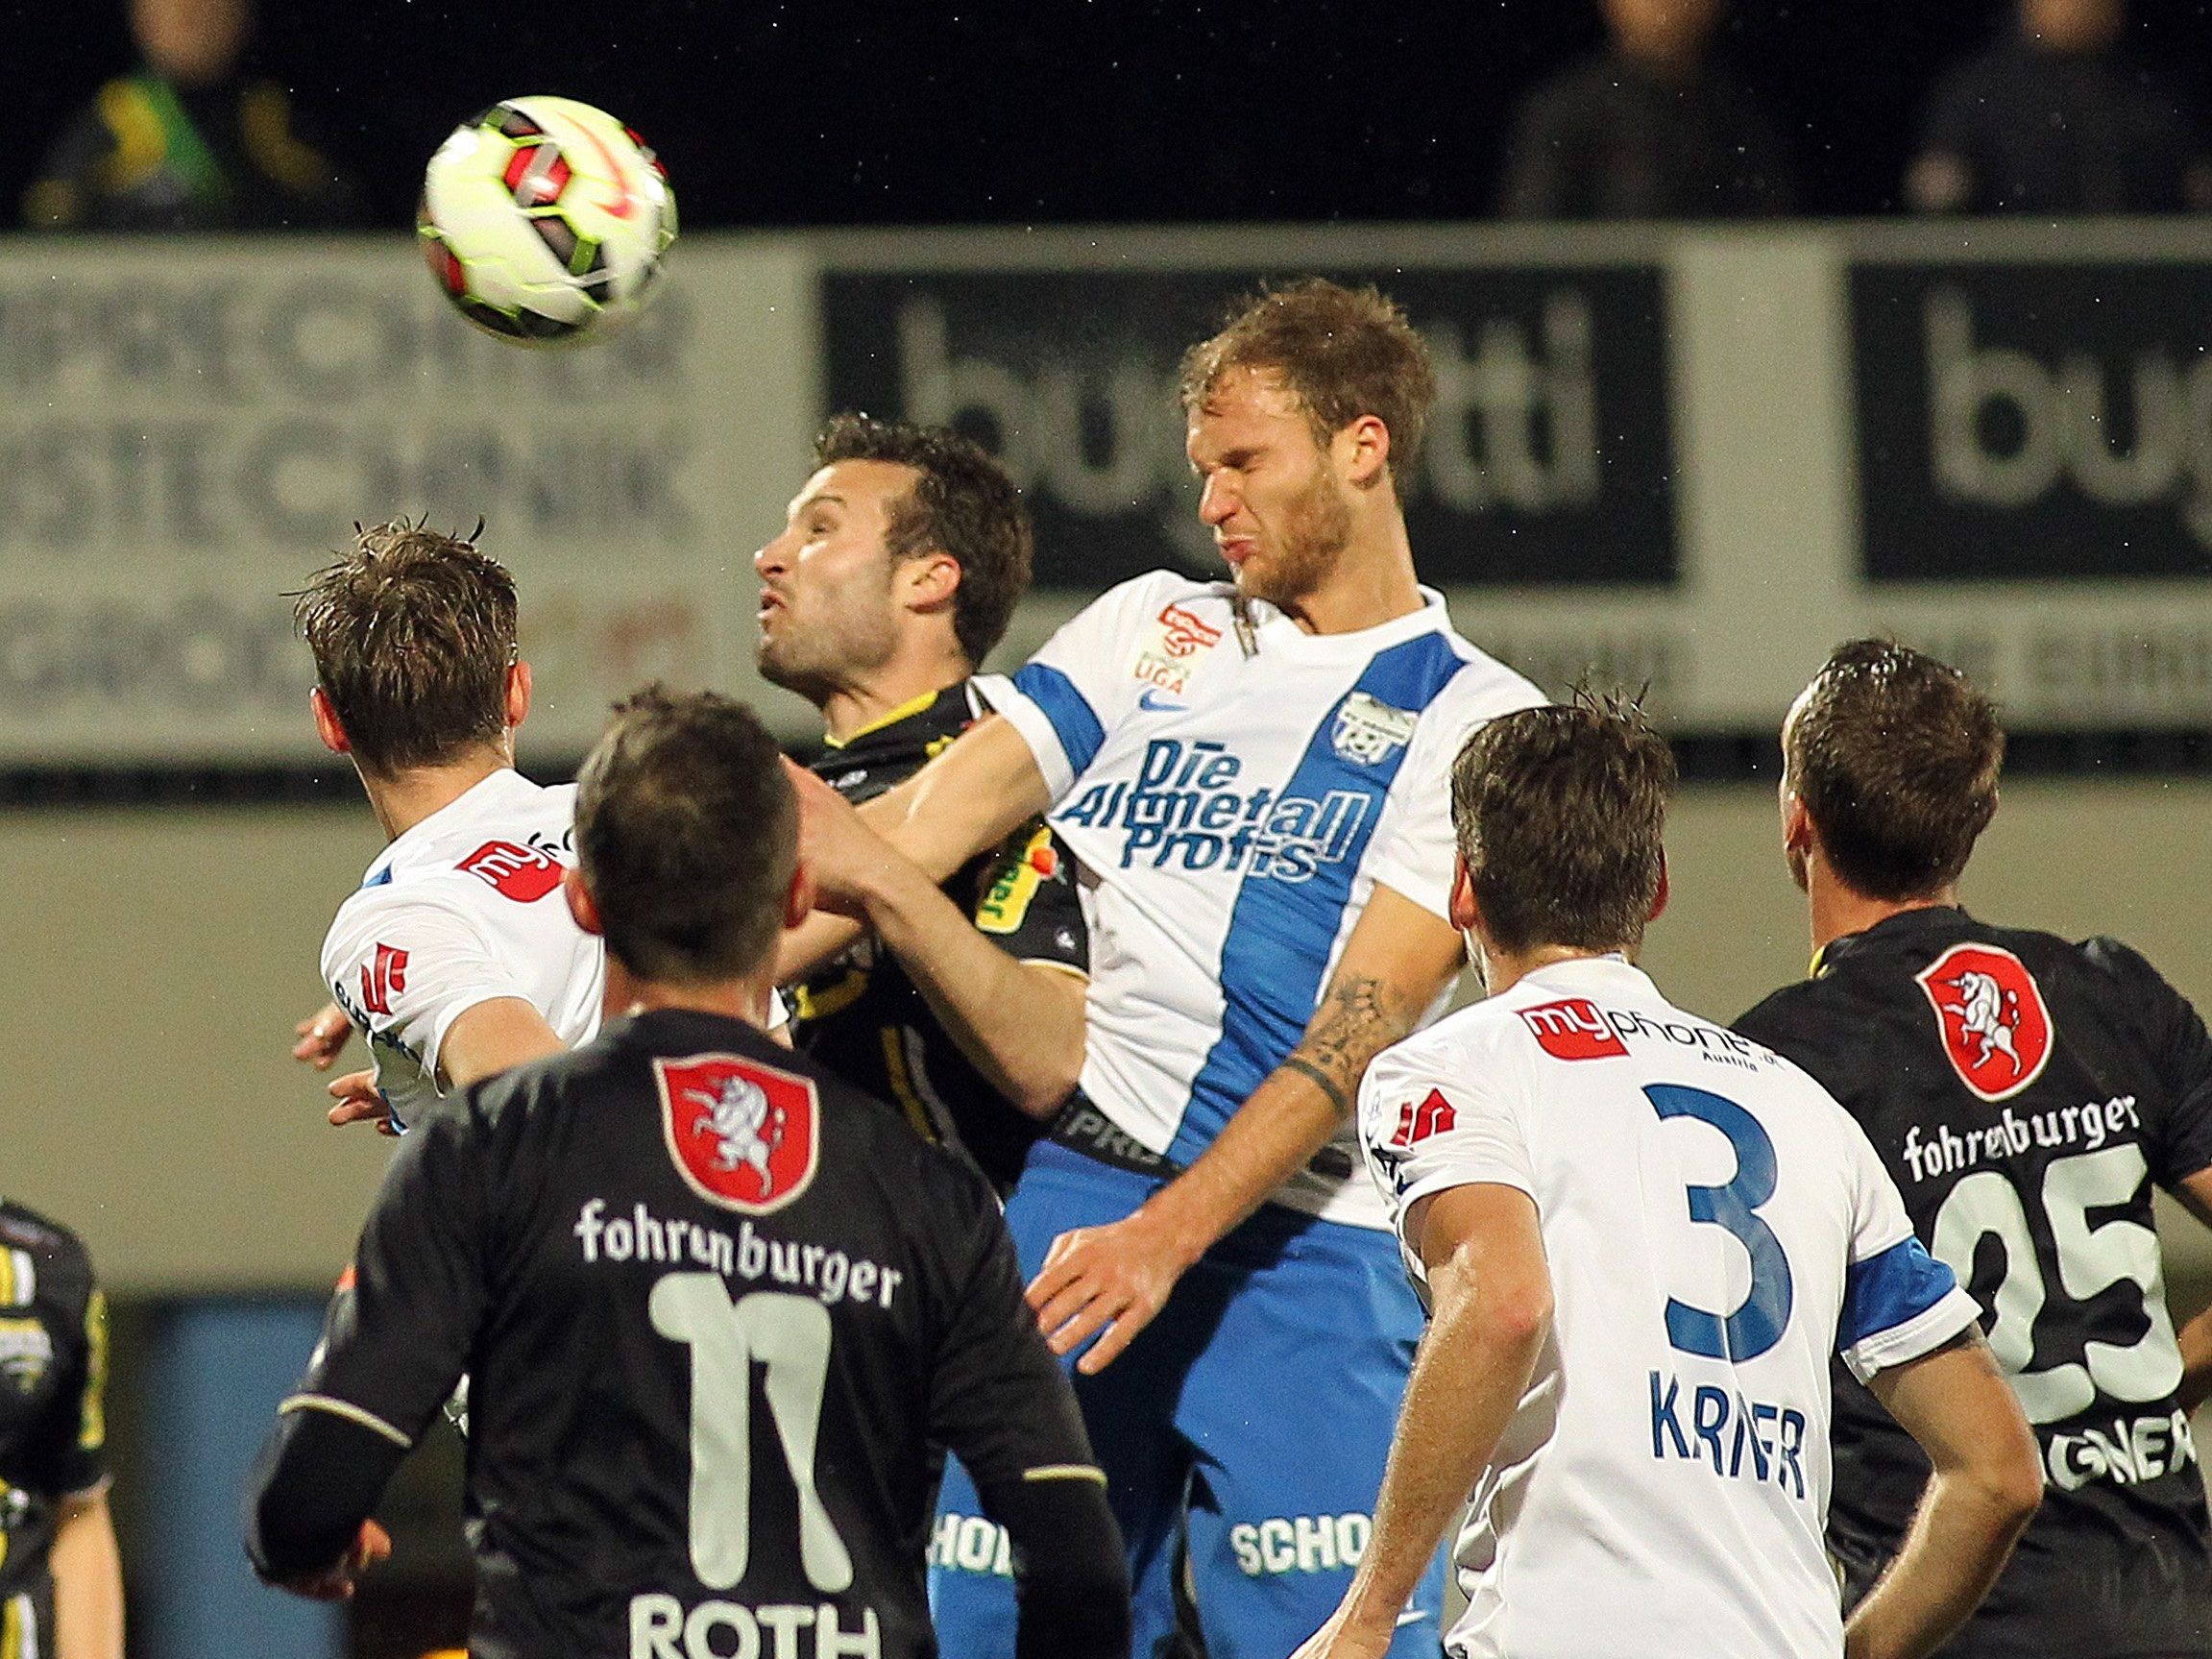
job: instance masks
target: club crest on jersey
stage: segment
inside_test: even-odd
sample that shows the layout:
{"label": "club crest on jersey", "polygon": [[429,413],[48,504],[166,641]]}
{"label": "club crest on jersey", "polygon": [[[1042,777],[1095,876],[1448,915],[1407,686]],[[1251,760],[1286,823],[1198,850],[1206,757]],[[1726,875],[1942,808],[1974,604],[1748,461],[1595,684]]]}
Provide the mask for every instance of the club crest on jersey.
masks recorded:
{"label": "club crest on jersey", "polygon": [[1998,1103],[2018,1094],[2037,1079],[2049,1059],[2053,1036],[2051,1018],[2034,979],[2016,955],[1994,946],[1962,942],[1950,948],[1915,977],[1934,1012],[1947,1056],[1964,1086],[1985,1102]]}
{"label": "club crest on jersey", "polygon": [[1616,1032],[1594,1003],[1586,998],[1569,998],[1519,1011],[1519,1015],[1546,1054],[1557,1060],[1573,1061],[1626,1057],[1628,1050]]}
{"label": "club crest on jersey", "polygon": [[1358,765],[1374,766],[1385,760],[1412,738],[1418,722],[1418,715],[1383,702],[1367,693],[1355,692],[1347,697],[1337,714],[1331,729],[1331,747],[1339,758]]}
{"label": "club crest on jersey", "polygon": [[53,1362],[54,1350],[51,1336],[39,1319],[26,1317],[0,1319],[0,1374],[25,1397],[35,1392]]}
{"label": "club crest on jersey", "polygon": [[753,1214],[771,1212],[795,1200],[811,1183],[818,1158],[819,1115],[816,1088],[809,1079],[730,1054],[703,1054],[679,1061],[654,1060],[667,1146],[687,1182],[700,1196],[726,1208]]}
{"label": "club crest on jersey", "polygon": [[1133,677],[1169,694],[1179,695],[1185,691],[1191,671],[1203,655],[1221,642],[1222,631],[1180,605],[1170,603],[1161,611],[1141,639],[1130,669]]}
{"label": "club crest on jersey", "polygon": [[563,865],[539,849],[501,840],[488,842],[458,863],[457,868],[484,882],[506,898],[519,903],[531,903],[543,898],[562,885]]}

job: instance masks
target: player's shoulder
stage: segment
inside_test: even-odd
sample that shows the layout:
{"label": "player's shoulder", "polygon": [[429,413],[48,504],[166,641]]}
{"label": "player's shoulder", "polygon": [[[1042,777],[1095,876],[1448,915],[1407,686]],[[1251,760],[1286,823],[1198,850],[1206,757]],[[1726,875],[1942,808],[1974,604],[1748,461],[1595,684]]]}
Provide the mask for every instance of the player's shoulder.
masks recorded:
{"label": "player's shoulder", "polygon": [[1511,1056],[1522,1034],[1519,1023],[1501,999],[1489,999],[1457,1009],[1379,1052],[1371,1063],[1366,1076],[1381,1089],[1403,1086],[1425,1077],[1490,1077]]}
{"label": "player's shoulder", "polygon": [[[65,1301],[81,1301],[91,1285],[92,1270],[89,1253],[78,1234],[66,1225],[13,1200],[0,1198],[0,1251],[24,1253],[35,1265],[35,1271],[47,1291]],[[12,1266],[7,1274],[12,1281],[16,1276]]]}
{"label": "player's shoulder", "polygon": [[1171,612],[1180,612],[1209,629],[1228,627],[1232,622],[1237,595],[1232,584],[1191,577],[1170,570],[1156,570],[1137,574],[1108,588],[1083,607],[1080,617],[1098,622],[1109,622],[1125,627],[1140,625],[1149,621],[1172,621]]}
{"label": "player's shoulder", "polygon": [[1423,724],[1457,732],[1519,709],[1541,706],[1549,700],[1533,682],[1459,633],[1445,614],[1432,634],[1444,670],[1442,684],[1422,713]]}

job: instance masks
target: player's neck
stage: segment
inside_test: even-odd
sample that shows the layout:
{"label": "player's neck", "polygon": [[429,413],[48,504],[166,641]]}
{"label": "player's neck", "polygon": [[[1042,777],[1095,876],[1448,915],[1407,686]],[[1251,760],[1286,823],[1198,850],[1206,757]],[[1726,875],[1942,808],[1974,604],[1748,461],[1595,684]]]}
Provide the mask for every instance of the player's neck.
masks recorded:
{"label": "player's neck", "polygon": [[388,842],[395,839],[450,804],[498,771],[514,769],[511,744],[501,743],[472,749],[464,758],[435,766],[406,769],[391,773],[377,773],[356,766],[365,793]]}
{"label": "player's neck", "polygon": [[1486,992],[1492,996],[1499,995],[1528,975],[1565,962],[1594,959],[1623,954],[1619,949],[1607,950],[1549,944],[1534,946],[1524,952],[1509,953],[1487,946],[1483,950]]}
{"label": "player's neck", "polygon": [[632,972],[610,952],[606,959],[602,1017],[604,1023],[644,1012],[668,1010],[702,1012],[743,1020],[765,1031],[772,990],[772,960],[755,974],[708,983],[683,984],[651,980]]}
{"label": "player's neck", "polygon": [[1909,911],[1958,906],[1958,890],[1956,883],[1929,894],[1902,901],[1871,898],[1851,889],[1822,859],[1810,860],[1807,871],[1807,890],[1810,903],[1811,949],[1815,957],[1836,939],[1861,933],[1897,915]]}
{"label": "player's neck", "polygon": [[1374,627],[1419,611],[1423,605],[1402,516],[1394,506],[1370,526],[1355,525],[1353,535],[1337,557],[1328,576],[1311,593],[1279,607],[1305,632],[1320,635],[1350,633]]}
{"label": "player's neck", "polygon": [[834,744],[842,744],[873,728],[890,722],[941,691],[969,677],[971,667],[958,652],[919,647],[896,653],[888,663],[833,691],[820,704],[826,736]]}

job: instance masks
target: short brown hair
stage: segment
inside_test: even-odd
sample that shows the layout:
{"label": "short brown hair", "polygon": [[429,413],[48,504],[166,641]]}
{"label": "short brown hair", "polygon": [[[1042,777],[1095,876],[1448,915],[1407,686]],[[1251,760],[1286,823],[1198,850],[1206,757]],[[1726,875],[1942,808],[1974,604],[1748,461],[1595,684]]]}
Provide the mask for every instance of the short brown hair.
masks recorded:
{"label": "short brown hair", "polygon": [[1803,802],[1829,860],[1845,884],[1866,897],[1893,902],[1924,897],[1956,883],[1995,811],[2005,739],[1993,701],[1976,690],[1958,670],[1893,641],[1869,637],[1839,646],[1810,683],[1784,733],[1785,786]]}
{"label": "short brown hair", "polygon": [[1002,639],[1016,605],[1030,585],[1033,559],[1033,537],[1030,519],[1009,477],[990,455],[953,429],[846,412],[834,416],[814,440],[816,468],[847,460],[874,460],[913,469],[918,481],[892,510],[887,539],[894,560],[938,549],[960,565],[961,578],[954,599],[954,627],[962,652],[972,667],[979,667]]}
{"label": "short brown hair", "polygon": [[761,968],[777,941],[796,856],[797,804],[772,738],[749,707],[710,692],[675,696],[653,685],[616,706],[612,721],[579,772],[574,814],[575,842],[580,872],[598,908],[608,951],[629,970],[650,981],[689,985],[725,981]]}
{"label": "short brown hair", "polygon": [[1592,950],[1632,949],[1640,942],[1664,881],[1663,832],[1666,803],[1678,774],[1671,750],[1632,700],[1577,694],[1574,703],[1519,710],[1488,722],[1466,742],[1452,769],[1452,813],[1459,851],[1468,865],[1486,933],[1502,950],[1518,953],[1547,944]]}
{"label": "short brown hair", "polygon": [[467,537],[435,533],[420,524],[400,520],[366,529],[357,525],[353,549],[318,573],[296,598],[295,622],[315,661],[318,681],[360,765],[380,774],[448,762],[475,744],[495,742],[504,733],[507,671],[517,659],[517,595],[512,574]]}
{"label": "short brown hair", "polygon": [[1204,403],[1227,373],[1237,369],[1274,371],[1300,400],[1320,444],[1363,415],[1379,417],[1391,434],[1391,471],[1402,480],[1417,455],[1437,387],[1425,346],[1400,307],[1372,284],[1353,289],[1321,278],[1308,278],[1266,289],[1238,301],[1218,332],[1189,349],[1180,365],[1179,394],[1185,416]]}

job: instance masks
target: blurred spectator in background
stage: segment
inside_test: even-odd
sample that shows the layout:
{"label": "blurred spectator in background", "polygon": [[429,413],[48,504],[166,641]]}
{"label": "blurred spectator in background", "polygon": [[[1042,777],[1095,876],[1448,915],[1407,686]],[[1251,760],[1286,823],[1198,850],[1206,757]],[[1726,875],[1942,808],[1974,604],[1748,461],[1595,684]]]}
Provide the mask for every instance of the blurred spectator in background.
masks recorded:
{"label": "blurred spectator in background", "polygon": [[2212,208],[2212,150],[2184,100],[2119,48],[2127,0],[2020,0],[2019,26],[1981,53],[1957,65],[1942,79],[1929,104],[1916,153],[1904,181],[1907,204],[1922,212],[2122,213]]}
{"label": "blurred spectator in background", "polygon": [[103,85],[90,105],[66,125],[24,200],[24,222],[33,228],[139,231],[257,230],[285,227],[330,228],[355,221],[355,195],[326,158],[297,135],[289,99],[282,87],[248,73],[247,55],[253,33],[253,0],[131,0],[131,25],[142,58],[137,70]]}
{"label": "blurred spectator in background", "polygon": [[1529,96],[1519,112],[1502,180],[1500,212],[1517,219],[1717,218],[1787,213],[1795,203],[1789,161],[1780,134],[1749,94],[1708,55],[1726,0],[1600,0],[1612,38],[1609,48],[1552,78]]}

